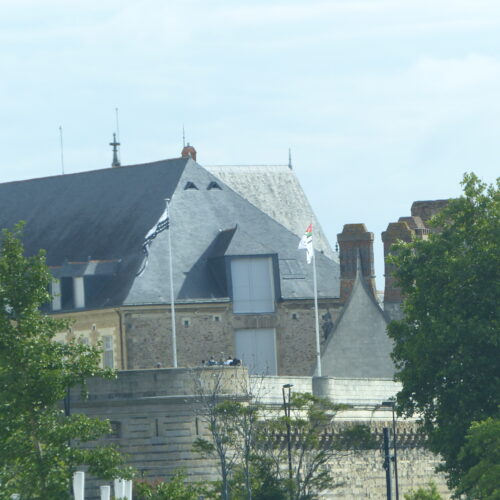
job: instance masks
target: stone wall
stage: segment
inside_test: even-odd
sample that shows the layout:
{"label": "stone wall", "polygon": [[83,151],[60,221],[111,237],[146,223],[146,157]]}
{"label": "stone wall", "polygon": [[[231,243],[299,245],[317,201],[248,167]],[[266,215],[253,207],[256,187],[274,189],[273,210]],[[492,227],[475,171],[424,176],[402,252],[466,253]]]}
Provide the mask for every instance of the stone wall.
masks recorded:
{"label": "stone wall", "polygon": [[[103,441],[117,444],[128,457],[128,463],[137,469],[140,476],[150,479],[166,479],[179,469],[184,469],[192,482],[218,479],[217,461],[203,458],[192,450],[193,441],[200,436],[209,437],[202,416],[200,398],[197,394],[200,382],[209,385],[221,377],[221,393],[231,397],[243,398],[249,386],[245,368],[215,367],[202,369],[171,369],[123,371],[115,381],[95,379],[89,382],[89,399],[82,402],[78,390],[71,393],[72,412],[82,412],[92,416],[110,419],[114,432]],[[341,401],[343,396],[357,394],[359,406],[355,406],[338,419],[338,425],[364,422],[370,426],[379,444],[379,449],[358,452],[346,451],[340,453],[329,465],[339,482],[339,487],[321,497],[326,499],[335,498],[356,499],[367,498],[381,500],[385,498],[385,475],[381,445],[382,427],[392,427],[391,412],[374,406],[369,407],[370,389],[379,390],[377,398],[387,395],[390,388],[389,381],[378,381],[359,380],[359,391],[355,380],[322,381],[319,385],[306,377],[271,377],[258,380],[268,389],[267,395],[270,411],[281,411],[279,397],[283,383],[293,383],[296,391],[318,386]],[[431,480],[437,483],[442,493],[447,494],[443,477],[433,472],[439,460],[421,448],[414,422],[398,422],[400,498],[410,489],[425,485]],[[97,500],[99,480],[89,481],[87,492],[87,500]]]}
{"label": "stone wall", "polygon": [[119,311],[114,309],[105,309],[101,310],[91,310],[78,312],[54,314],[59,318],[68,319],[70,322],[70,327],[67,331],[59,332],[55,335],[55,340],[66,342],[74,339],[79,340],[88,344],[94,346],[99,342],[103,343],[104,337],[111,337],[113,350],[113,368],[118,369],[125,369],[126,367],[122,349],[124,342],[122,334],[120,315]]}
{"label": "stone wall", "polygon": [[[278,302],[276,312],[272,314],[233,314],[231,303],[176,305],[176,333],[178,366],[199,366],[211,356],[218,360],[235,354],[234,334],[235,330],[266,328],[274,329],[276,333],[276,350],[278,375],[311,375],[315,365],[315,326],[314,305],[312,300]],[[123,324],[126,341],[127,369],[143,369],[172,366],[171,312],[168,306],[154,306],[123,309]],[[341,312],[339,300],[333,299],[329,301],[321,300],[319,304],[320,325],[324,314],[330,313],[331,321],[335,322]],[[321,331],[322,342],[325,337]]]}

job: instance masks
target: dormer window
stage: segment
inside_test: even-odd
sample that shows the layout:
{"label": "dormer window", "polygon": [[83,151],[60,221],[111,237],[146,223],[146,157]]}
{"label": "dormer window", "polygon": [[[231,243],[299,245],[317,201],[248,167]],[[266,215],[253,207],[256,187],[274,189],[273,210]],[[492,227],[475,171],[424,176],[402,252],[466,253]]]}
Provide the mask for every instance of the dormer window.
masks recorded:
{"label": "dormer window", "polygon": [[195,189],[193,190],[198,190],[197,186],[192,182],[190,181],[188,181],[185,186],[184,189],[184,190]]}
{"label": "dormer window", "polygon": [[207,189],[208,190],[217,189],[222,190],[222,189],[218,183],[214,181],[212,181],[208,184]]}
{"label": "dormer window", "polygon": [[84,277],[61,277],[59,281],[53,280],[52,285],[52,310],[67,310],[85,308],[85,298]]}
{"label": "dormer window", "polygon": [[232,297],[233,301],[233,313],[249,313],[256,314],[271,313],[275,311],[275,296],[273,270],[273,265],[271,257],[245,257],[241,258],[232,258],[231,263]]}

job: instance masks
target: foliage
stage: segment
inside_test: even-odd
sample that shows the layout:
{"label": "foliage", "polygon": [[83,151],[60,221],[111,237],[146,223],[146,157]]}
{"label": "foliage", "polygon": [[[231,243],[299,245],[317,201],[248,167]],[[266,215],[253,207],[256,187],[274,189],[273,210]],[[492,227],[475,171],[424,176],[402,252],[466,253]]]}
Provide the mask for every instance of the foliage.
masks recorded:
{"label": "foliage", "polygon": [[439,493],[435,484],[431,482],[427,488],[419,488],[416,490],[412,490],[408,493],[404,495],[404,500],[442,500],[442,496]]}
{"label": "foliage", "polygon": [[[334,415],[346,406],[332,404],[328,400],[308,394],[293,393],[290,402],[291,416],[266,412],[257,402],[259,398],[244,383],[240,385],[241,393],[234,397],[222,392],[224,374],[229,374],[225,370],[211,371],[210,375],[203,373],[198,377],[205,389],[199,392],[201,406],[211,439],[199,437],[194,444],[194,449],[203,455],[218,457],[221,474],[221,498],[256,500],[291,498],[298,500],[314,499],[321,491],[336,486],[327,462],[333,457],[350,453],[356,448],[373,446],[369,430],[364,426],[355,426],[333,435],[330,428]],[[289,479],[288,448],[284,443],[290,429],[293,472]]]}
{"label": "foliage", "polygon": [[134,497],[138,500],[198,500],[199,497],[207,492],[205,488],[198,484],[186,483],[186,474],[182,471],[177,471],[172,478],[168,482],[158,481],[152,483],[144,480],[136,480],[134,483]]}
{"label": "foliage", "polygon": [[68,323],[42,313],[39,308],[50,299],[48,289],[51,276],[46,266],[43,252],[31,257],[25,257],[21,239],[22,225],[18,225],[13,232],[3,231],[0,249],[0,480],[1,486],[0,499],[8,499],[13,492],[30,499],[68,498],[71,476],[77,466],[88,465],[88,471],[107,479],[127,474],[117,468],[123,463],[121,455],[114,448],[104,447],[95,449],[81,448],[78,444],[96,439],[110,432],[109,423],[79,415],[66,416],[59,406],[69,388],[83,384],[87,377],[96,376],[111,377],[113,372],[99,368],[101,350],[74,342],[65,344],[54,341],[54,333],[68,329]]}
{"label": "foliage", "polygon": [[[336,414],[348,406],[335,404],[326,399],[315,396],[309,393],[292,393],[290,400],[290,417],[285,416],[263,421],[259,431],[256,454],[259,460],[263,458],[271,465],[274,476],[287,485],[288,497],[295,500],[316,499],[322,491],[339,486],[327,464],[331,459],[342,457],[357,450],[371,448],[376,446],[367,427],[363,425],[357,425],[342,430],[335,434],[331,432],[331,425]],[[292,473],[289,479],[288,447],[276,442],[276,436],[287,436],[289,430],[292,443],[291,450]]]}
{"label": "foliage", "polygon": [[226,385],[230,377],[230,383],[233,387],[238,387],[245,391],[246,385],[245,380],[240,377],[241,370],[231,368],[230,371],[223,369],[212,369],[202,370],[195,379],[195,384],[201,418],[205,423],[211,436],[211,441],[201,437],[196,439],[193,445],[193,450],[204,456],[214,456],[218,459],[221,478],[221,499],[230,500],[230,480],[232,472],[237,466],[240,456],[238,452],[242,449],[237,446],[241,430],[239,428],[240,417],[243,411],[243,403],[234,398],[226,397],[220,397],[228,391]]}
{"label": "foliage", "polygon": [[459,456],[459,461],[466,461],[470,468],[460,480],[457,492],[460,494],[465,494],[470,498],[479,498],[485,500],[500,500],[500,419],[491,417],[481,422],[473,422],[466,437],[466,442]]}
{"label": "foliage", "polygon": [[445,209],[433,219],[433,223],[439,230],[424,240],[396,244],[388,261],[396,266],[395,277],[405,297],[403,309],[404,318],[389,325],[388,331],[395,344],[393,355],[397,370],[396,378],[404,385],[397,399],[399,411],[408,416],[416,414],[421,416],[428,447],[442,456],[444,460],[443,470],[447,472],[449,485],[453,488],[472,465],[465,460],[458,460],[459,451],[463,445],[468,428],[473,420],[482,420],[496,413],[500,398],[500,325],[499,318],[500,300],[500,178],[495,186],[482,184],[474,174],[466,174],[463,181],[464,195],[449,202]]}

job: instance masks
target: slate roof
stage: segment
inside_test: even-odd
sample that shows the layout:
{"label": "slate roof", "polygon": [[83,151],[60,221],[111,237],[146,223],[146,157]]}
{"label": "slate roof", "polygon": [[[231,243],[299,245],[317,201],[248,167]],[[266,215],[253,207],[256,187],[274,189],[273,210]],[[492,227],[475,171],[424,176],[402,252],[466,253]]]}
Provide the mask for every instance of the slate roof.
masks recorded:
{"label": "slate roof", "polygon": [[250,202],[279,222],[296,235],[302,237],[306,228],[312,221],[314,226],[314,245],[316,249],[321,251],[333,260],[338,261],[338,254],[333,251],[319,223],[315,216],[299,181],[293,170],[288,165],[214,165],[204,167],[215,175]]}
{"label": "slate roof", "polygon": [[[169,284],[167,232],[161,232],[151,244],[147,268],[140,276],[136,276],[143,261],[142,243],[146,234],[156,223],[165,209],[165,199],[170,198],[170,232],[173,255],[175,300],[185,302],[224,299],[229,294],[225,276],[225,257],[240,255],[276,255],[282,273],[280,286],[283,299],[312,298],[312,268],[306,264],[304,252],[297,250],[298,237],[234,191],[190,158],[179,158],[140,165],[120,167],[38,179],[0,184],[0,227],[11,227],[19,220],[26,220],[24,243],[28,254],[33,254],[40,248],[47,250],[47,261],[56,276],[68,276],[98,274],[100,302],[95,307],[127,305],[169,303]],[[339,264],[318,253],[317,258],[319,297],[339,297]],[[212,182],[216,183],[223,189],[207,189]],[[184,189],[191,182],[196,188]]]}
{"label": "slate roof", "polygon": [[358,259],[357,273],[351,294],[339,318],[324,345],[321,358],[322,362],[322,375],[332,377],[393,379],[395,368],[390,356],[393,346],[392,342],[387,335],[386,330],[388,319],[374,298],[362,276],[359,256]]}

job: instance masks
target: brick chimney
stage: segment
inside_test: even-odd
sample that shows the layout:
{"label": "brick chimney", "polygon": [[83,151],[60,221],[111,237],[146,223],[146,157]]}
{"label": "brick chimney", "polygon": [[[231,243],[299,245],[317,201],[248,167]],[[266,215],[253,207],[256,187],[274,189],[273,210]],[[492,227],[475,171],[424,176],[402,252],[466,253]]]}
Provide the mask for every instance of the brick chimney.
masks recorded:
{"label": "brick chimney", "polygon": [[181,155],[183,158],[188,157],[192,158],[195,162],[197,154],[196,149],[192,146],[188,142],[186,146],[184,146],[182,150]]}
{"label": "brick chimney", "polygon": [[355,281],[358,255],[359,254],[361,261],[361,268],[362,276],[376,299],[376,287],[374,269],[373,246],[374,235],[370,232],[368,232],[364,224],[345,224],[342,233],[338,234],[337,238],[339,246],[339,251],[341,274],[341,283],[340,296],[341,302],[346,302],[352,290]]}
{"label": "brick chimney", "polygon": [[385,278],[384,303],[384,309],[391,319],[401,319],[401,313],[400,306],[403,300],[401,290],[395,286],[395,280],[392,275],[394,266],[386,262],[387,256],[391,253],[390,249],[393,244],[400,240],[406,242],[411,242],[416,234],[415,228],[410,227],[422,224],[421,220],[417,221],[410,217],[402,217],[398,222],[390,223],[386,231],[382,232],[382,239],[384,246]]}

